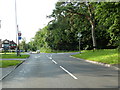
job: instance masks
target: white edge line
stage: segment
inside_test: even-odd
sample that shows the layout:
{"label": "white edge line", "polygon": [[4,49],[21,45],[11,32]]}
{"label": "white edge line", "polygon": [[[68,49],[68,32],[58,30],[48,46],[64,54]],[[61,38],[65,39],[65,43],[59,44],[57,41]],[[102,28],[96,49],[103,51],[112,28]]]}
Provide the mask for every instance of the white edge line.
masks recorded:
{"label": "white edge line", "polygon": [[62,69],[75,79],[79,79],[76,77],[71,73],[61,66],[59,67]]}
{"label": "white edge line", "polygon": [[56,65],[57,63],[57,62],[53,60],[51,61],[54,62]]}

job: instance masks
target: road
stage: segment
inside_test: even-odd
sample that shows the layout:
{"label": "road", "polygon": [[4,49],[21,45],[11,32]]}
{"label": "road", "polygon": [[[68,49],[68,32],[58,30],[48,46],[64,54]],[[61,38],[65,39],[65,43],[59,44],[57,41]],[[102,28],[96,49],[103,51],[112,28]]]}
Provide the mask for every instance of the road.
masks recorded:
{"label": "road", "polygon": [[3,88],[117,88],[118,86],[118,71],[113,69],[113,68],[106,67],[99,65],[94,64],[83,61],[85,60],[80,60],[70,57],[69,56],[73,53],[65,53],[67,54],[61,53],[53,53],[49,54],[41,53],[39,54],[31,54],[30,58],[28,59],[21,65],[15,70],[7,77],[2,81],[2,84]]}

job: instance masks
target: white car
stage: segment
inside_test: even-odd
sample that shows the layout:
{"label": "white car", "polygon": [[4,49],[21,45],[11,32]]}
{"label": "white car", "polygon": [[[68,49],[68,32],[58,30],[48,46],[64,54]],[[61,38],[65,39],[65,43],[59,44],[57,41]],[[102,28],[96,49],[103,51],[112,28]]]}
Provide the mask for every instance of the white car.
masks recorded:
{"label": "white car", "polygon": [[31,54],[32,54],[32,51],[28,52]]}
{"label": "white car", "polygon": [[36,50],[36,53],[40,53],[40,50]]}

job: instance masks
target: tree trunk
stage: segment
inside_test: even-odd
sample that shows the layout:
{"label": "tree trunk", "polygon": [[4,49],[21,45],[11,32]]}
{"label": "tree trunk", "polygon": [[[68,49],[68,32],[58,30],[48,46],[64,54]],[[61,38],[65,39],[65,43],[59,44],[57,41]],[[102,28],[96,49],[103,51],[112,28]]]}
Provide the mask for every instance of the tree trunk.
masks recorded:
{"label": "tree trunk", "polygon": [[93,46],[93,50],[97,49],[96,48],[96,44],[95,31],[95,21],[94,17],[92,13],[93,8],[92,7],[89,3],[88,6],[88,10],[90,17],[88,17],[88,19],[90,22],[92,28],[91,29],[92,36]]}
{"label": "tree trunk", "polygon": [[95,22],[91,23],[92,29],[91,30],[92,36],[93,46],[93,50],[98,49],[96,48],[96,44],[95,31],[95,23],[93,23]]}

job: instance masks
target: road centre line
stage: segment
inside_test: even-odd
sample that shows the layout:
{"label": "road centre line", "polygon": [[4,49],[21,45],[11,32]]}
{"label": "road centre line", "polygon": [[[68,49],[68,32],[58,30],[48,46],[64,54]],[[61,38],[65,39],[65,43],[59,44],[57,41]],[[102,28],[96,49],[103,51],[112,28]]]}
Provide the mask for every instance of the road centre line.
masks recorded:
{"label": "road centre line", "polygon": [[[61,66],[59,67],[63,70],[75,79],[79,79],[76,77],[71,73],[67,70]],[[53,57],[49,57],[47,58],[52,59],[52,63],[53,61],[56,65],[58,63],[56,61],[51,58]]]}
{"label": "road centre line", "polygon": [[47,57],[50,59],[52,59],[52,57]]}
{"label": "road centre line", "polygon": [[51,61],[54,62],[56,65],[57,63],[57,62],[53,60]]}
{"label": "road centre line", "polygon": [[41,56],[36,56],[33,58],[39,58]]}
{"label": "road centre line", "polygon": [[66,72],[75,79],[79,79],[76,77],[71,73],[67,70],[61,66],[59,67]]}
{"label": "road centre line", "polygon": [[46,55],[46,58],[47,56],[50,60],[51,59],[53,58]]}
{"label": "road centre line", "polygon": [[35,58],[39,58],[37,57],[35,56]]}

